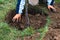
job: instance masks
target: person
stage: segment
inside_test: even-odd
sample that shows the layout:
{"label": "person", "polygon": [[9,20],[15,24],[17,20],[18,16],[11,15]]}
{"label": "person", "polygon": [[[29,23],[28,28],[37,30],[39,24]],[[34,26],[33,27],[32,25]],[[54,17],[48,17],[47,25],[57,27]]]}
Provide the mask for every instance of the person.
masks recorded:
{"label": "person", "polygon": [[[21,15],[23,11],[25,4],[25,0],[19,0],[17,1],[16,12],[17,13],[13,18],[13,20],[17,20],[18,21],[20,17],[21,20]],[[54,5],[53,7],[54,1],[55,0],[47,0],[47,7],[50,11],[50,9],[54,9],[55,11]],[[30,2],[29,1],[30,4],[35,5],[34,3]],[[37,0],[36,5],[38,1],[39,0]]]}

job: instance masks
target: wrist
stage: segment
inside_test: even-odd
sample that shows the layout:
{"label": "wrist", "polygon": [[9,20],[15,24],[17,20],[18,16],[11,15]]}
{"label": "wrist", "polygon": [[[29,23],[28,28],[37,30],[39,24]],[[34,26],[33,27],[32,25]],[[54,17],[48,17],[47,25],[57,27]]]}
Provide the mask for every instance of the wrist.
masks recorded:
{"label": "wrist", "polygon": [[54,7],[52,5],[48,5],[48,7]]}
{"label": "wrist", "polygon": [[18,15],[22,15],[20,14],[15,14]]}
{"label": "wrist", "polygon": [[48,5],[46,6],[50,6],[52,5]]}

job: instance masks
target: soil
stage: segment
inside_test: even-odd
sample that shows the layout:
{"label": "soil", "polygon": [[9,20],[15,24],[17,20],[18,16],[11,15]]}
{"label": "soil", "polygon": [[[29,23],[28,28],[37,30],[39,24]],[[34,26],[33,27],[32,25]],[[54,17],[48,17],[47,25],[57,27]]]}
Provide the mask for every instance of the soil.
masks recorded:
{"label": "soil", "polygon": [[[37,13],[32,10],[35,10],[35,9],[29,10],[28,17],[29,18],[29,25],[35,29],[38,29],[42,27],[46,24],[46,22],[47,21],[46,18],[47,18],[47,15],[42,13],[42,11]],[[21,17],[21,20],[20,20],[18,22],[16,21],[14,22],[12,21],[12,19],[15,15],[16,14],[15,10],[10,10],[7,14],[5,19],[6,21],[9,25],[14,26],[21,30],[21,29],[25,29],[27,25],[27,23],[28,21],[26,21],[27,19],[26,19],[26,16],[24,10],[23,10],[22,17]],[[42,13],[42,14],[41,13]]]}
{"label": "soil", "polygon": [[[50,20],[51,18],[51,23],[50,23],[48,32],[46,34],[43,39],[44,40],[60,40],[60,4],[56,4],[54,5],[57,10],[57,12],[55,13],[51,12],[47,12],[49,13]],[[28,14],[29,16],[30,21],[29,19],[30,23],[30,24],[33,28],[37,29],[40,28],[46,24],[46,20],[47,16],[43,15],[42,15],[39,13],[35,14],[35,13],[32,14],[30,13]],[[23,22],[20,23],[21,22],[17,23],[12,22],[12,18],[15,14],[15,10],[10,10],[12,11],[8,12],[8,15],[6,17],[7,23],[8,23],[13,26],[17,26],[18,27],[19,25],[19,28],[24,28],[22,29],[26,28],[24,27],[26,24],[25,22],[26,18],[25,20],[25,15],[22,15],[22,20],[21,21]],[[22,39],[25,40],[37,40],[34,38],[39,38],[40,33],[38,32],[37,32],[31,36],[26,36]],[[21,37],[18,37],[17,40],[22,40]],[[11,17],[11,18],[10,19],[10,17]],[[25,21],[23,21],[23,20],[24,20]]]}
{"label": "soil", "polygon": [[51,19],[51,22],[49,26],[49,30],[46,34],[43,40],[60,40],[60,4],[55,4],[55,9],[56,7],[57,11],[56,13],[51,13],[50,11],[50,15],[49,15]]}
{"label": "soil", "polygon": [[38,40],[36,39],[40,37],[40,33],[38,32],[36,33],[35,33],[31,36],[26,36],[22,38],[20,37],[19,37],[15,40]]}

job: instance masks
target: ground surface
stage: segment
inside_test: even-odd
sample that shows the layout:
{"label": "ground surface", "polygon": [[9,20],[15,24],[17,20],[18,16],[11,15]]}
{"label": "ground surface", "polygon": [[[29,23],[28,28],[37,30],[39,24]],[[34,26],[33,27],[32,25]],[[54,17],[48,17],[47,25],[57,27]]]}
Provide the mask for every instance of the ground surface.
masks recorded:
{"label": "ground surface", "polygon": [[[55,4],[55,9],[56,7],[57,11],[56,13],[49,12],[48,16],[50,17],[51,21],[50,25],[49,26],[49,30],[46,34],[46,35],[43,40],[60,40],[60,4]],[[46,15],[42,15],[39,13],[37,14],[29,14],[30,24],[34,29],[36,29],[40,28],[45,25],[47,20],[46,21],[47,16]],[[7,18],[8,16],[7,20],[10,25],[16,26],[18,25],[18,26],[22,28],[26,28],[24,26],[26,25],[25,21],[27,21],[23,19],[25,19],[25,15],[22,15],[22,20],[21,21],[23,22],[19,23],[14,23],[11,21],[9,21],[13,18],[10,19],[9,17],[11,16],[12,18],[13,16],[10,15],[15,11],[13,10],[14,11],[10,11],[7,17],[6,15]],[[31,36],[25,36],[23,39],[25,40],[37,40],[34,38],[39,38],[40,37],[40,33],[38,32],[36,33]],[[17,40],[23,40],[21,39],[23,38],[18,37]],[[13,15],[15,15],[14,13]],[[42,13],[42,12],[41,11],[41,13]],[[21,24],[21,25],[20,26],[20,24]],[[16,25],[16,24],[17,24],[17,25]]]}
{"label": "ground surface", "polygon": [[[59,25],[60,25],[60,21],[59,20],[60,20],[60,14],[59,14],[60,12],[59,11],[60,11],[60,8],[59,8],[60,6],[59,6],[60,4],[57,4],[57,3],[60,3],[60,0],[55,0],[57,5],[55,6],[58,10],[57,10],[58,12],[57,13],[51,13],[51,12],[48,12],[49,15],[48,15],[48,17],[47,16],[46,17],[44,12],[47,12],[46,7],[41,7],[40,5],[39,8],[36,8],[31,10],[31,13],[29,14],[29,18],[30,18],[30,25],[32,25],[31,27],[28,27],[28,28],[23,27],[25,26],[25,23],[24,23],[25,21],[24,22],[23,21],[21,23],[22,23],[21,25],[16,22],[12,23],[12,21],[8,21],[6,23],[5,16],[8,16],[9,15],[10,16],[12,14],[12,15],[15,15],[15,14],[13,14],[14,13],[14,10],[13,9],[15,9],[16,6],[17,0],[13,0],[11,1],[11,0],[0,0],[0,40],[42,40],[42,39],[44,40],[59,40],[60,37],[60,28]],[[44,12],[42,12],[44,15],[42,15],[40,14],[41,12],[40,10],[43,9]],[[19,30],[16,27],[18,27],[19,29],[21,29],[21,26],[23,30]],[[40,13],[35,15],[31,14],[33,13],[35,14],[35,13]],[[8,17],[8,20],[11,20],[11,18],[10,17]],[[21,17],[24,19],[24,16]],[[49,24],[50,22],[51,21],[51,24]],[[13,13],[11,13],[11,11],[13,12]],[[8,12],[8,15],[7,15],[7,12]],[[42,25],[39,25],[39,24],[42,24]],[[49,27],[49,30],[48,30],[48,27]],[[38,18],[40,17],[41,19]],[[34,12],[32,12],[33,10]],[[39,11],[39,12],[37,12],[37,11]],[[35,16],[37,17],[35,18]],[[43,21],[45,22],[43,23]],[[24,26],[22,24],[24,24]],[[48,26],[48,24],[50,25]],[[36,27],[36,25],[38,26]],[[16,26],[15,28],[14,26]],[[42,26],[44,26],[43,28]],[[35,9],[38,9],[38,10]],[[16,25],[19,25],[19,26]],[[44,36],[44,39],[43,39]],[[40,9],[40,8],[42,8]],[[10,11],[10,10],[12,10]],[[34,12],[36,12],[34,13]],[[49,21],[49,20],[51,20]],[[39,21],[37,22],[37,21]],[[8,23],[10,23],[8,24]],[[47,23],[45,24],[45,23]],[[15,24],[13,25],[13,24]],[[35,25],[35,24],[37,24]],[[47,32],[47,31],[49,31]],[[47,34],[45,35],[45,34]],[[38,6],[37,6],[38,7]],[[33,8],[34,8],[34,7]],[[36,11],[35,10],[36,10]],[[58,12],[59,12],[59,13]],[[10,14],[9,13],[10,13]],[[12,17],[12,16],[11,17]],[[47,20],[48,20],[48,21]],[[36,22],[35,21],[36,21]],[[20,23],[20,22],[19,22]],[[17,24],[16,24],[17,23]],[[9,25],[10,24],[10,25]],[[32,24],[33,24],[33,25]],[[11,25],[12,25],[12,26]],[[34,26],[35,26],[35,27]],[[41,26],[41,27],[40,26]]]}
{"label": "ground surface", "polygon": [[[45,25],[47,20],[46,21],[47,16],[43,15],[42,15],[39,13],[35,14],[37,13],[31,13],[33,14],[30,13],[28,14],[30,25],[31,26],[35,29],[38,29],[44,26]],[[24,29],[27,23],[26,20],[25,12],[23,15],[22,13],[22,19],[18,22],[15,21],[14,23],[12,20],[13,16],[15,16],[16,12],[15,14],[15,10],[11,10],[10,13],[9,11],[6,17],[6,20],[10,25],[20,27],[18,28]],[[33,12],[33,11],[32,10],[32,12]],[[42,12],[41,11],[41,13],[42,13]]]}
{"label": "ground surface", "polygon": [[[38,13],[35,12],[30,10],[30,9],[29,12],[28,16],[29,16],[30,27],[32,27],[34,30],[37,30],[44,27],[46,24],[47,23],[47,14],[43,14],[42,11],[40,13],[38,12]],[[26,28],[26,19],[25,19],[26,16],[25,16],[25,13],[23,13],[22,18],[19,22],[16,22],[16,21],[15,22],[12,21],[13,16],[16,14],[15,10],[12,10],[8,12],[5,19],[6,21],[10,26],[15,26],[17,28],[21,30],[22,29],[23,31]],[[40,37],[40,33],[39,32],[36,32],[33,35],[30,35],[30,36],[25,36],[22,38],[19,37],[16,40],[22,40],[23,39],[23,40],[37,40]],[[33,12],[33,13],[32,12]],[[32,13],[32,14],[31,14]],[[42,13],[42,14],[41,14]]]}
{"label": "ground surface", "polygon": [[49,30],[43,40],[60,40],[60,4],[59,4],[55,5],[55,6],[57,10],[57,13],[50,13],[50,15],[49,15],[51,19],[51,24],[49,26]]}
{"label": "ground surface", "polygon": [[[36,27],[35,28],[32,28],[32,26],[31,27],[25,28],[24,30],[21,31],[21,30],[19,30],[16,27],[13,27],[14,25],[12,26],[7,23],[5,19],[5,16],[7,16],[7,12],[9,12],[11,10],[15,9],[16,6],[17,0],[13,0],[11,1],[11,0],[0,0],[0,33],[1,35],[0,35],[0,40],[14,40],[17,39],[17,36],[18,38],[22,38],[23,39],[24,37],[27,37],[27,36],[32,36],[33,34],[37,34],[37,31],[38,31],[38,35],[41,32],[41,34],[42,34],[40,38],[43,38],[42,35],[44,35],[47,30],[47,27],[44,27],[40,29],[40,27],[37,27],[37,30],[35,30]],[[40,20],[42,22],[42,20],[45,20],[43,18],[45,18],[43,17],[42,19],[42,15],[39,14],[41,17],[42,20]],[[38,20],[35,17],[34,19]],[[35,15],[36,17],[39,17]],[[14,12],[12,13],[13,14]],[[36,21],[35,24],[36,24]],[[38,40],[38,37],[37,40]],[[10,19],[10,17],[9,18]],[[43,25],[43,26],[45,26]],[[34,11],[34,10],[33,11]],[[9,15],[10,16],[10,15]],[[31,15],[32,16],[32,15]],[[44,15],[43,15],[44,16]],[[12,16],[11,16],[12,17]],[[10,21],[11,22],[11,21]],[[33,24],[33,23],[32,23]],[[34,26],[34,25],[33,25]],[[40,26],[40,25],[39,25]],[[42,25],[41,26],[42,26]],[[24,27],[23,28],[24,28]],[[39,29],[38,29],[39,28]]]}

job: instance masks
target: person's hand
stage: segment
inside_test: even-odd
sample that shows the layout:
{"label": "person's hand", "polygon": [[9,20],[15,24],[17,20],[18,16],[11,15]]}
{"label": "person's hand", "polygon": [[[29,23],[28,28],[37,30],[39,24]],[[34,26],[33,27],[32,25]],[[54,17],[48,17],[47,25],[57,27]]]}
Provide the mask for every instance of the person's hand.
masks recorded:
{"label": "person's hand", "polygon": [[14,22],[17,21],[18,22],[20,18],[21,21],[21,14],[17,14],[13,17],[12,21]]}
{"label": "person's hand", "polygon": [[51,9],[56,12],[56,10],[52,5],[48,5],[48,9],[51,10]]}

